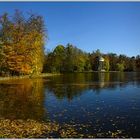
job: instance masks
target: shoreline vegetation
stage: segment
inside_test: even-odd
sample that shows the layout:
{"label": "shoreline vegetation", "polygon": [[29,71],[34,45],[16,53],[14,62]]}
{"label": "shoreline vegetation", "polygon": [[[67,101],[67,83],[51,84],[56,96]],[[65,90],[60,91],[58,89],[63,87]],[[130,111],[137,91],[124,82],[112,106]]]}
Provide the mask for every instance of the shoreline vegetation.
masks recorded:
{"label": "shoreline vegetation", "polygon": [[24,79],[28,79],[39,78],[52,76],[62,75],[59,73],[41,73],[43,74],[36,75],[30,76],[32,75],[27,75],[21,76],[23,75],[17,76],[7,76],[1,77],[0,75],[0,81],[14,80]]}
{"label": "shoreline vegetation", "polygon": [[128,72],[114,71],[87,71],[83,72],[76,72],[62,73],[44,73],[37,75],[32,75],[34,76],[28,75],[21,76],[23,75],[17,76],[7,76],[1,77],[0,75],[0,82],[3,81],[13,80],[28,79],[41,78],[45,77],[56,76],[65,74],[69,74],[74,73],[72,74],[76,73],[74,74],[79,73],[130,73]]}
{"label": "shoreline vegetation", "polygon": [[34,76],[29,75],[25,75],[21,76],[23,75],[17,76],[3,76],[5,77],[0,76],[0,82],[3,81],[13,80],[28,79],[40,78],[47,77],[57,76],[67,74],[69,74],[74,73],[72,74],[76,73],[74,74],[79,73],[132,73],[133,72],[134,74],[133,70],[132,72],[127,71],[129,72],[125,71],[127,72],[117,71],[85,71],[83,72],[76,72],[62,73],[44,73],[37,75],[32,75]]}

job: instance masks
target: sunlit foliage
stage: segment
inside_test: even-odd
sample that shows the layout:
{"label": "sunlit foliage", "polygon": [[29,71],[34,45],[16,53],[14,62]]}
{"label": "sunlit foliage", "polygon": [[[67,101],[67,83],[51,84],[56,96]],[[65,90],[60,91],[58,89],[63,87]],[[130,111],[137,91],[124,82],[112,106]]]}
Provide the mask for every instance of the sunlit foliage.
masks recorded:
{"label": "sunlit foliage", "polygon": [[42,17],[37,15],[31,14],[28,15],[28,18],[25,18],[23,14],[20,11],[16,10],[15,13],[12,18],[6,13],[1,16],[0,21],[0,69],[1,73],[7,74],[10,75],[33,74],[38,74],[42,72],[44,56],[44,47],[45,31],[43,19]]}
{"label": "sunlit foliage", "polygon": [[125,55],[118,55],[114,53],[109,53],[107,54],[101,53],[99,49],[96,50],[91,53],[87,53],[78,48],[71,44],[67,44],[66,46],[60,45],[56,46],[56,47],[53,52],[46,54],[45,59],[44,72],[79,72],[94,71],[98,71],[99,61],[100,56],[102,56],[104,59],[104,67],[105,71],[139,71],[140,69],[140,59],[139,55],[136,57],[129,57]]}
{"label": "sunlit foliage", "polygon": [[46,56],[46,63],[44,67],[45,70],[49,72],[82,72],[86,70],[90,70],[91,67],[90,64],[88,56],[88,54],[79,49],[71,44],[67,44],[65,48],[63,45],[60,45],[56,46],[56,47],[53,52],[52,52],[47,55]]}

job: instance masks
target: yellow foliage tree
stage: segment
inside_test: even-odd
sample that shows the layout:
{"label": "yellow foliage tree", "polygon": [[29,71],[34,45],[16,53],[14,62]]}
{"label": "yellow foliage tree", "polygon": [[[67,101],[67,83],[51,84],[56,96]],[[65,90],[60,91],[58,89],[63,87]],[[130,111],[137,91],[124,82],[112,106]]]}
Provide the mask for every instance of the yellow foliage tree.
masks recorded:
{"label": "yellow foliage tree", "polygon": [[29,15],[29,19],[25,19],[21,12],[17,11],[16,10],[12,20],[9,18],[7,13],[6,13],[1,17],[0,22],[0,57],[1,61],[0,63],[1,71],[12,75],[29,74],[37,74],[41,73],[43,68],[44,52],[44,44],[46,35],[45,34],[44,22],[41,16],[33,15]]}

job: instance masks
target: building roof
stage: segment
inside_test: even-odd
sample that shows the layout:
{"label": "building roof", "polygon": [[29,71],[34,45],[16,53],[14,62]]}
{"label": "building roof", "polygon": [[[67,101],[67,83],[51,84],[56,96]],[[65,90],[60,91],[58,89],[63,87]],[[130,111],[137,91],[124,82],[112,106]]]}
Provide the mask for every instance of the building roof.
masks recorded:
{"label": "building roof", "polygon": [[101,55],[99,58],[99,61],[104,61],[104,59]]}

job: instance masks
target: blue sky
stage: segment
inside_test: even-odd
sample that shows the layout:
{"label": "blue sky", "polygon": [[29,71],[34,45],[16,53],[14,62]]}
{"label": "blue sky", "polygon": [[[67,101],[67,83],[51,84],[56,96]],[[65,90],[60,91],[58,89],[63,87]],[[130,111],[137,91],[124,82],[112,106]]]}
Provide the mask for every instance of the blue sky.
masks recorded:
{"label": "blue sky", "polygon": [[91,52],[94,50],[100,49],[104,53],[113,52],[119,54],[125,54],[129,56],[140,54],[140,2],[0,2],[0,16],[4,12],[13,13],[16,8],[24,12],[32,11],[34,13],[41,14],[44,18],[45,22],[48,32],[49,39],[45,47],[51,51],[56,45],[61,44],[66,45],[67,43],[71,43],[81,49],[87,52]]}

